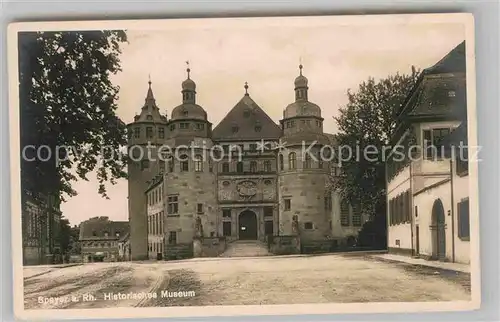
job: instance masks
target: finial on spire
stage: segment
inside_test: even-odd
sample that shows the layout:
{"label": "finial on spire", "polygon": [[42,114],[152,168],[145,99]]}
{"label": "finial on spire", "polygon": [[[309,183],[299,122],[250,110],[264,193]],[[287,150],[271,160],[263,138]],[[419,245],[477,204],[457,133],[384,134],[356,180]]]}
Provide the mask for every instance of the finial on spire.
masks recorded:
{"label": "finial on spire", "polygon": [[187,67],[186,72],[187,70],[187,78],[190,79],[190,70],[191,72],[189,65],[190,67],[189,62],[187,59],[186,63]]}
{"label": "finial on spire", "polygon": [[303,69],[302,61],[302,57],[299,57],[299,70],[301,77],[302,75],[302,67]]}
{"label": "finial on spire", "polygon": [[151,84],[152,84],[151,80],[151,76],[152,75],[148,74],[148,80],[149,88],[151,88]]}
{"label": "finial on spire", "polygon": [[249,96],[247,95],[250,95],[248,93],[248,89],[249,87],[247,82],[246,81],[244,86],[245,90],[245,95]]}

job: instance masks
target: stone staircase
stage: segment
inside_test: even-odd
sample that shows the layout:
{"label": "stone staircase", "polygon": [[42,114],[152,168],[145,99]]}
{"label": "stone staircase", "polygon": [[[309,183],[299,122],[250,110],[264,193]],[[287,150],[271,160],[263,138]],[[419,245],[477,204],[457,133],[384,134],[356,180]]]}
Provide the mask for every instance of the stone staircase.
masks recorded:
{"label": "stone staircase", "polygon": [[269,253],[269,252],[266,244],[260,241],[254,240],[238,240],[229,244],[225,252],[220,255],[220,257],[249,257],[266,256],[273,255]]}

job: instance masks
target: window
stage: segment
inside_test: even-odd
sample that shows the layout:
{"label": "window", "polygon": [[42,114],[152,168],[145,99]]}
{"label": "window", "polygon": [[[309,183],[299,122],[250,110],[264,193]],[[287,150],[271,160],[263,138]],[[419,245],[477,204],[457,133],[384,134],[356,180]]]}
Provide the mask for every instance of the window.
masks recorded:
{"label": "window", "polygon": [[104,237],[108,237],[109,235],[109,234],[106,230],[104,233]]}
{"label": "window", "polygon": [[171,156],[169,156],[167,160],[168,166],[168,170],[170,173],[174,172],[174,158]]}
{"label": "window", "polygon": [[264,168],[264,172],[271,172],[272,170],[271,161],[267,160],[266,161],[265,160],[263,164]]}
{"label": "window", "polygon": [[242,163],[241,161],[237,163],[237,172],[239,173],[243,172],[243,161]]}
{"label": "window", "polygon": [[280,154],[279,157],[279,166],[281,171],[285,170],[284,169],[284,158],[282,154]]}
{"label": "window", "polygon": [[264,212],[264,217],[272,217],[273,215],[273,207],[267,206],[263,208]]}
{"label": "window", "polygon": [[321,168],[319,169],[323,168],[323,159],[321,153],[322,152],[318,152],[317,158],[318,160],[318,168]]}
{"label": "window", "polygon": [[228,162],[224,162],[223,164],[222,162],[222,172],[225,173],[229,172],[229,164]]}
{"label": "window", "polygon": [[189,113],[187,112],[189,111],[183,111],[183,116],[186,117],[187,117]]}
{"label": "window", "polygon": [[349,226],[349,203],[344,199],[341,201],[340,208],[341,225],[344,226]]}
{"label": "window", "polygon": [[174,131],[176,127],[175,124],[171,124],[173,125],[170,125],[170,131]]}
{"label": "window", "polygon": [[136,138],[140,138],[140,127],[135,127],[134,130],[134,137]]}
{"label": "window", "polygon": [[209,171],[211,174],[213,171],[213,163],[211,157],[208,161]]}
{"label": "window", "polygon": [[426,158],[431,159],[435,157],[439,158],[443,156],[444,150],[443,141],[446,136],[450,133],[450,128],[439,128],[437,129],[427,130],[423,130],[423,145],[425,156]]}
{"label": "window", "polygon": [[203,163],[202,156],[200,155],[196,155],[194,161],[195,168],[195,172],[203,172]]}
{"label": "window", "polygon": [[231,236],[231,222],[223,222],[223,236]]}
{"label": "window", "polygon": [[170,214],[177,214],[178,212],[178,196],[168,196],[167,201],[167,213]]}
{"label": "window", "polygon": [[358,226],[358,227],[362,225],[361,211],[360,206],[357,202],[353,205],[352,224],[354,226]]}
{"label": "window", "polygon": [[256,151],[257,149],[257,144],[253,143],[249,145],[249,149],[252,151]]}
{"label": "window", "polygon": [[141,170],[144,170],[149,168],[149,160],[145,159],[146,160],[142,160],[141,163]]}
{"label": "window", "polygon": [[295,121],[293,120],[291,121],[290,122],[290,127],[293,127],[291,128],[295,127]]}
{"label": "window", "polygon": [[253,172],[257,172],[257,162],[255,161],[251,161],[250,164],[250,172],[255,173]]}
{"label": "window", "polygon": [[181,169],[179,170],[182,172],[188,172],[189,170],[189,166],[187,158],[187,156],[185,156],[180,159],[182,160],[184,160],[180,162]]}
{"label": "window", "polygon": [[262,127],[260,125],[256,125],[255,128],[255,132],[261,132]]}
{"label": "window", "polygon": [[151,127],[146,127],[146,138],[153,138],[153,128]]}
{"label": "window", "polygon": [[306,222],[304,225],[304,229],[308,230],[312,230],[313,228],[313,223],[311,222]]}
{"label": "window", "polygon": [[203,130],[204,128],[204,124],[202,123],[198,123],[196,124],[197,126],[198,131],[199,130]]}
{"label": "window", "polygon": [[303,167],[304,169],[308,169],[311,168],[311,155],[310,157],[309,153],[305,153],[304,158],[304,162]]}
{"label": "window", "polygon": [[160,160],[159,163],[159,169],[160,173],[166,172],[165,171],[165,162],[164,162]]}
{"label": "window", "polygon": [[284,199],[284,210],[286,211],[290,211],[291,209],[291,199]]}
{"label": "window", "polygon": [[171,245],[176,245],[177,241],[177,232],[175,231],[170,231],[169,234],[168,243]]}
{"label": "window", "polygon": [[332,197],[331,193],[327,193],[324,198],[324,207],[326,211],[331,211],[332,209]]}
{"label": "window", "polygon": [[289,169],[291,170],[296,168],[296,154],[295,152],[291,152],[289,155]]}
{"label": "window", "polygon": [[271,235],[272,236],[274,232],[273,231],[274,225],[272,220],[267,220],[269,221],[265,221],[265,235],[267,236]]}
{"label": "window", "polygon": [[456,153],[457,154],[456,159],[456,171],[457,175],[462,176],[467,175],[468,173],[468,152],[466,148],[465,148],[460,151],[459,149]]}
{"label": "window", "polygon": [[180,129],[188,129],[189,127],[189,123],[180,123]]}
{"label": "window", "polygon": [[204,212],[203,209],[203,205],[202,203],[198,203],[197,206],[197,212],[198,214],[202,214]]}
{"label": "window", "polygon": [[231,218],[231,210],[229,209],[224,209],[223,208],[222,213],[223,218]]}
{"label": "window", "polygon": [[456,96],[456,92],[452,90],[450,91],[448,91],[448,97],[455,97]]}
{"label": "window", "polygon": [[458,203],[458,227],[459,225],[458,233],[458,237],[463,240],[469,240],[470,238],[470,226],[469,205],[469,201],[470,200],[466,199]]}
{"label": "window", "polygon": [[233,126],[232,128],[232,132],[234,133],[237,133],[239,129],[237,126]]}
{"label": "window", "polygon": [[415,217],[418,217],[418,206],[415,206],[414,209],[415,213]]}

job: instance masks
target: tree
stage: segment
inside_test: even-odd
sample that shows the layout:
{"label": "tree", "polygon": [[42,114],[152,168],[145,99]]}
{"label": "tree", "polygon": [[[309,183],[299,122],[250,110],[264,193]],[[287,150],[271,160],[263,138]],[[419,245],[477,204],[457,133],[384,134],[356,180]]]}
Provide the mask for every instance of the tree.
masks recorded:
{"label": "tree", "polygon": [[72,243],[71,228],[69,221],[65,218],[61,218],[60,223],[60,230],[59,241],[61,249],[61,253],[64,255],[68,254],[71,250]]}
{"label": "tree", "polygon": [[[339,150],[345,153],[339,153],[342,176],[332,179],[332,186],[340,192],[342,198],[347,198],[350,202],[360,204],[363,213],[370,215],[372,220],[377,222],[368,224],[370,230],[375,227],[385,227],[385,158],[390,150],[390,140],[394,133],[396,125],[396,118],[407,96],[416,82],[419,72],[412,68],[412,73],[408,75],[402,75],[398,74],[376,81],[372,77],[360,85],[356,92],[347,91],[348,101],[347,105],[341,108],[339,117],[335,117],[339,130],[336,139],[339,146]],[[351,156],[347,155],[349,150],[353,152]],[[383,218],[375,218],[377,214]],[[357,151],[361,151],[357,157]]]}
{"label": "tree", "polygon": [[[119,88],[111,83],[110,76],[120,71],[120,44],[126,41],[125,31],[72,31],[70,32],[25,32],[19,34],[19,74],[20,114],[21,178],[23,190],[46,195],[58,196],[63,201],[65,196],[76,196],[76,191],[72,189],[71,182],[80,179],[88,180],[87,174],[96,169],[99,183],[99,193],[107,198],[105,183],[115,184],[116,179],[127,177],[124,169],[126,161],[119,149],[126,144],[125,124],[116,115],[118,93]],[[108,154],[101,158],[103,150]],[[111,152],[116,157],[110,158]]]}

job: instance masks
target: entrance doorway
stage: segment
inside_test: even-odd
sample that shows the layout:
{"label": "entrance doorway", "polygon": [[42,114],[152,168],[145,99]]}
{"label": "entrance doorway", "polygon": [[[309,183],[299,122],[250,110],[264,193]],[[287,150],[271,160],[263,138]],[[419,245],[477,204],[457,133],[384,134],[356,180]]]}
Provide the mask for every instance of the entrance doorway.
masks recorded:
{"label": "entrance doorway", "polygon": [[257,216],[253,211],[247,210],[242,212],[239,216],[238,225],[239,229],[239,239],[246,240],[257,240]]}
{"label": "entrance doorway", "polygon": [[444,261],[446,257],[446,243],[445,220],[445,216],[444,209],[441,199],[436,199],[433,205],[432,212],[432,227],[431,225],[432,234],[433,257],[441,261]]}

